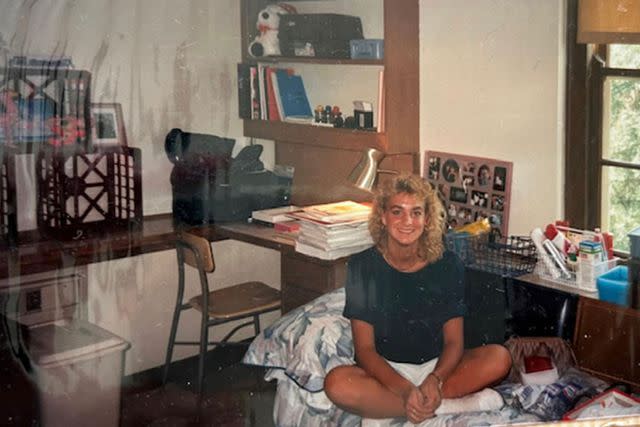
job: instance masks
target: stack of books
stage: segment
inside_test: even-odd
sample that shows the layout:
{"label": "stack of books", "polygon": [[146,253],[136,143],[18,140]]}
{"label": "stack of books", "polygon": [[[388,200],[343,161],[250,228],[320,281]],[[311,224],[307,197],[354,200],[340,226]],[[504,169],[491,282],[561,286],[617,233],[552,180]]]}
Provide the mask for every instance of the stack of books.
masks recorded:
{"label": "stack of books", "polygon": [[291,218],[288,214],[301,210],[301,208],[293,205],[288,206],[285,206],[254,211],[252,213],[251,221],[252,223],[269,227],[273,227],[274,231],[280,236],[294,241],[300,227],[299,221]]}
{"label": "stack of books", "polygon": [[297,123],[313,123],[313,115],[304,85],[302,77],[298,75],[290,68],[278,68],[260,63],[255,65],[240,63],[237,68],[238,76],[238,88],[239,114],[241,118],[257,120],[283,121]]}
{"label": "stack of books", "polygon": [[306,207],[299,211],[288,214],[300,221],[300,229],[295,244],[295,251],[324,260],[332,260],[350,255],[369,248],[373,243],[368,230],[368,220],[371,210],[371,206],[351,201],[332,203]]}

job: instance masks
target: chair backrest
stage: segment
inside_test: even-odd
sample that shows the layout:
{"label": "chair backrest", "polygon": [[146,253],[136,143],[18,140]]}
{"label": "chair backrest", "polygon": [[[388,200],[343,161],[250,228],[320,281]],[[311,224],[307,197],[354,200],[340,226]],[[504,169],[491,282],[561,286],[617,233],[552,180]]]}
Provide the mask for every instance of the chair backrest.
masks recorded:
{"label": "chair backrest", "polygon": [[212,273],[215,269],[215,263],[210,242],[206,238],[187,232],[181,232],[178,236],[178,240],[193,250],[183,250],[183,258],[185,263],[195,268],[199,268],[194,252],[198,254],[202,262],[203,270],[208,273]]}

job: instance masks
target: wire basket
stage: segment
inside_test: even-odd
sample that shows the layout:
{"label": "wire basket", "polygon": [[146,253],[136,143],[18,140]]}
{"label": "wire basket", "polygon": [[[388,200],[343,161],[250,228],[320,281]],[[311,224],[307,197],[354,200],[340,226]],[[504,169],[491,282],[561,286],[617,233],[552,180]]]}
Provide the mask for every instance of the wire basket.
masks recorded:
{"label": "wire basket", "polygon": [[535,245],[529,237],[519,236],[499,237],[491,233],[474,234],[452,232],[445,235],[445,243],[448,249],[454,251],[461,259],[466,266],[479,270],[494,273],[505,276],[513,277],[532,272],[535,267],[537,259]]}

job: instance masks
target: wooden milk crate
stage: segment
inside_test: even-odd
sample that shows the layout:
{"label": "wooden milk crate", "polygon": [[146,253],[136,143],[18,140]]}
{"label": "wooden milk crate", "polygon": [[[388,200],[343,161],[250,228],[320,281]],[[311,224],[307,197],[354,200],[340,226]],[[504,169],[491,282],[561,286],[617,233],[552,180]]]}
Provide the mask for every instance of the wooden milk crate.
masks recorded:
{"label": "wooden milk crate", "polygon": [[70,154],[46,147],[37,153],[36,169],[37,197],[37,221],[39,230],[48,236],[61,240],[70,240],[81,239],[109,233],[126,231],[141,228],[142,221],[141,150],[135,147],[113,146],[91,153],[80,151]]}

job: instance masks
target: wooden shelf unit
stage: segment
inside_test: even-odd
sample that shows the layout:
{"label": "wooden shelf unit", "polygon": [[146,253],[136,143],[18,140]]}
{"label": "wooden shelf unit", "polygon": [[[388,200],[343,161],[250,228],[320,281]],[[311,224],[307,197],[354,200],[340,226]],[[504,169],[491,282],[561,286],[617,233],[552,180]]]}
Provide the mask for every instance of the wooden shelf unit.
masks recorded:
{"label": "wooden shelf unit", "polygon": [[[335,58],[337,59],[328,58],[298,57],[271,56],[273,57],[263,57],[259,59],[260,62],[267,63],[295,63],[341,65],[356,65],[361,66],[365,65],[380,66],[384,66],[384,60],[380,59],[357,59]],[[256,58],[248,58],[244,61],[251,62],[256,61]]]}
{"label": "wooden shelf unit", "polygon": [[244,120],[244,136],[272,140],[283,140],[293,144],[313,145],[322,147],[354,151],[360,151],[367,147],[372,147],[383,151],[387,151],[385,134],[362,130],[316,126],[304,124],[289,123],[280,121],[256,120]]}
{"label": "wooden shelf unit", "polygon": [[[380,133],[328,128],[270,121],[244,120],[244,136],[276,141],[276,163],[295,166],[295,175],[292,202],[296,204],[305,204],[339,200],[345,194],[342,190],[347,173],[359,161],[359,153],[365,148],[372,147],[387,153],[414,153],[413,160],[408,166],[406,162],[387,162],[400,171],[419,173],[419,0],[381,0],[384,26],[384,60],[323,59],[300,57],[270,57],[260,58],[260,62],[281,62],[315,64],[334,64],[338,66],[384,66],[385,133]],[[249,57],[247,47],[256,35],[255,23],[257,14],[270,1],[264,0],[242,0],[241,8],[242,56],[244,62],[257,62],[256,58]],[[377,91],[377,82],[371,82]]]}

